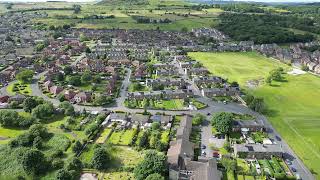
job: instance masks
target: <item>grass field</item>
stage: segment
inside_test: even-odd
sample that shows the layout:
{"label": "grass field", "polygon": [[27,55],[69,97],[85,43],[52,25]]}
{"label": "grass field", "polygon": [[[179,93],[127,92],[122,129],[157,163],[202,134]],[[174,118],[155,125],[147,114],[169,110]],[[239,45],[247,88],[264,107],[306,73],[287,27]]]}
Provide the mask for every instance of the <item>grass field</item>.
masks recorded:
{"label": "grass field", "polygon": [[[139,6],[133,5],[122,5],[118,1],[115,5],[112,2],[95,4],[83,4],[80,12],[76,14],[71,10],[40,10],[43,12],[45,11],[48,15],[48,17],[35,19],[32,21],[39,22],[50,25],[59,25],[75,23],[77,28],[91,28],[98,29],[107,28],[136,29],[155,29],[179,31],[184,27],[191,31],[192,28],[210,27],[217,24],[218,21],[217,16],[224,11],[214,8],[199,10],[195,10],[183,5],[190,4],[189,2],[179,1],[158,1],[150,0],[148,4]],[[137,23],[133,16],[141,16],[149,18],[153,20],[168,19],[172,21],[171,23]],[[104,16],[114,16],[114,18],[100,19],[79,19],[93,15]],[[61,3],[56,6],[59,7],[71,7],[73,3]],[[14,6],[13,10],[21,9],[17,6]],[[165,5],[164,7],[160,8],[159,9],[158,4]],[[27,7],[26,9],[35,7],[33,6]],[[48,7],[50,7],[48,2]]]}
{"label": "grass field", "polygon": [[[320,113],[319,115],[320,104],[318,101],[320,98],[320,78],[310,74],[296,76],[286,75],[288,82],[278,83],[272,86],[263,84],[256,89],[246,89],[257,96],[264,97],[267,104],[272,113],[267,114],[268,118],[276,129],[310,169],[316,173],[316,177],[320,179],[320,142],[319,138],[320,130]],[[268,73],[272,69],[279,66],[288,67],[277,62],[266,58],[253,52],[247,53],[190,53],[190,56],[202,62],[213,74],[222,76],[239,82],[242,87],[246,87],[246,83],[248,80],[264,78]]]}

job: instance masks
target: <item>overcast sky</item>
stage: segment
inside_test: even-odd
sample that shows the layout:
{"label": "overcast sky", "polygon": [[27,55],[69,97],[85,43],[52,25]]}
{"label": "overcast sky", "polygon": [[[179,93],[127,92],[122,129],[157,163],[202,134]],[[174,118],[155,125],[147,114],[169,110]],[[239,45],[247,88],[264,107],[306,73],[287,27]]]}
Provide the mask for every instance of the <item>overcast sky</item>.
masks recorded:
{"label": "overcast sky", "polygon": [[[320,0],[234,0],[237,1],[248,1],[265,2],[320,2]],[[47,0],[0,0],[0,2],[44,2]],[[54,0],[56,1],[60,1],[77,2],[93,2],[97,0]],[[201,0],[199,1],[204,1],[202,0]],[[205,1],[207,0],[203,0]]]}

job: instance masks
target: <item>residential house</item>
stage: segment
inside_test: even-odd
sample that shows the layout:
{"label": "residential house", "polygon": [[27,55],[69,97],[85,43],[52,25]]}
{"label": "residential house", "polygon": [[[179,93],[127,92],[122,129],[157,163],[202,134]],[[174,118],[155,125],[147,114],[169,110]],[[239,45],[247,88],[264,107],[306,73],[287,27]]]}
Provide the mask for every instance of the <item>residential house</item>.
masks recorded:
{"label": "residential house", "polygon": [[238,144],[234,144],[234,152],[237,157],[243,158],[247,158],[254,159],[254,158],[259,159],[269,159],[272,157],[277,157],[282,158],[284,152],[280,144]]}
{"label": "residential house", "polygon": [[195,77],[193,78],[193,82],[198,86],[202,84],[210,84],[215,83],[213,84],[219,83],[220,83],[220,84],[224,82],[224,81],[221,77],[215,76],[207,76],[203,77]]}
{"label": "residential house", "polygon": [[171,127],[172,117],[173,116],[163,115],[159,115],[155,114],[157,115],[152,115],[150,119],[151,122],[158,122],[163,126],[167,126],[169,128]]}
{"label": "residential house", "polygon": [[131,117],[131,122],[134,122],[132,123],[139,124],[143,129],[149,122],[149,115],[137,114],[133,114]]}
{"label": "residential house", "polygon": [[223,88],[205,88],[201,90],[202,97],[203,96],[209,97],[220,96],[234,96],[240,94],[240,90],[239,87],[225,87]]}
{"label": "residential house", "polygon": [[70,90],[66,90],[64,93],[64,95],[65,99],[69,101],[73,100],[73,99],[76,94],[74,91]]}
{"label": "residential house", "polygon": [[64,90],[63,89],[63,88],[59,86],[54,86],[50,87],[50,93],[55,94],[53,95],[57,95]]}
{"label": "residential house", "polygon": [[236,120],[234,121],[233,122],[233,126],[232,131],[237,132],[251,132],[264,131],[265,129],[265,128],[262,121],[260,120]]}
{"label": "residential house", "polygon": [[155,79],[147,79],[146,82],[146,86],[150,86],[150,87],[162,85],[166,87],[171,86],[185,87],[187,83],[183,80],[185,79],[179,78],[159,78]]}
{"label": "residential house", "polygon": [[8,96],[0,96],[0,103],[7,103],[10,97]]}
{"label": "residential house", "polygon": [[92,97],[91,93],[87,92],[81,92],[77,94],[74,96],[74,98],[75,102],[80,103],[86,103],[91,101],[91,95]]}
{"label": "residential house", "polygon": [[179,72],[175,69],[157,69],[156,71],[156,75],[159,76],[174,76],[179,74]]}
{"label": "residential house", "polygon": [[200,67],[202,68],[191,68],[189,69],[185,68],[184,71],[185,74],[190,75],[202,76],[210,74],[209,73],[209,72],[206,68]]}

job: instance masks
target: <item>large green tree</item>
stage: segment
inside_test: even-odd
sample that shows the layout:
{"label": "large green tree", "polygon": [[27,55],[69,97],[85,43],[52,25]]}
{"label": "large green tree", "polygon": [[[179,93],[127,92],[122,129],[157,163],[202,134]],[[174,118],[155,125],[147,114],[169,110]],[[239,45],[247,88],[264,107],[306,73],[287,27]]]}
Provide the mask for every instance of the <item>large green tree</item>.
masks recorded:
{"label": "large green tree", "polygon": [[28,97],[24,100],[23,104],[23,108],[25,112],[30,112],[31,114],[32,109],[36,107],[38,104],[38,102],[32,97]]}
{"label": "large green tree", "polygon": [[41,174],[45,172],[47,168],[47,163],[44,155],[41,151],[32,149],[29,149],[22,157],[22,166],[24,170],[27,174],[33,175],[37,175]]}
{"label": "large green tree", "polygon": [[25,69],[25,70],[20,71],[16,76],[16,79],[23,83],[30,83],[33,77],[34,73],[34,71]]}
{"label": "large green tree", "polygon": [[37,107],[32,110],[32,116],[41,120],[46,120],[53,116],[54,111],[54,107],[52,103],[46,102],[48,103],[41,104],[37,106]]}
{"label": "large green tree", "polygon": [[231,113],[223,112],[221,112],[214,115],[211,122],[212,122],[213,127],[215,127],[220,133],[227,134],[232,130],[233,116]]}
{"label": "large green tree", "polygon": [[94,154],[92,160],[92,165],[95,169],[100,170],[104,170],[108,168],[110,162],[110,158],[111,159],[109,154],[106,150],[106,149],[102,147],[99,147],[94,150]]}
{"label": "large green tree", "polygon": [[166,156],[162,153],[157,153],[159,152],[153,150],[148,152],[147,152],[142,162],[137,165],[134,170],[134,175],[137,180],[145,180],[148,176],[152,174],[157,173],[163,176],[166,174],[167,170]]}
{"label": "large green tree", "polygon": [[69,101],[66,101],[62,102],[59,106],[59,108],[63,109],[65,115],[71,116],[74,115],[75,111],[73,105],[68,102]]}

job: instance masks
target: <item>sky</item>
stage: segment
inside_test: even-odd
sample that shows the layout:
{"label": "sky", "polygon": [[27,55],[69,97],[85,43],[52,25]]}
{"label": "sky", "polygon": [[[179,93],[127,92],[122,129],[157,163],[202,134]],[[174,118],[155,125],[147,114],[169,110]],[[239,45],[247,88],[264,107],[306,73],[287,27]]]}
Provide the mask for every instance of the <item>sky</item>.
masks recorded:
{"label": "sky", "polygon": [[[234,0],[237,1],[247,1],[264,2],[320,2],[320,0]],[[44,2],[47,0],[0,0],[0,2]],[[60,1],[77,2],[93,2],[98,0],[61,0]],[[60,0],[55,0],[55,1],[59,1]]]}

